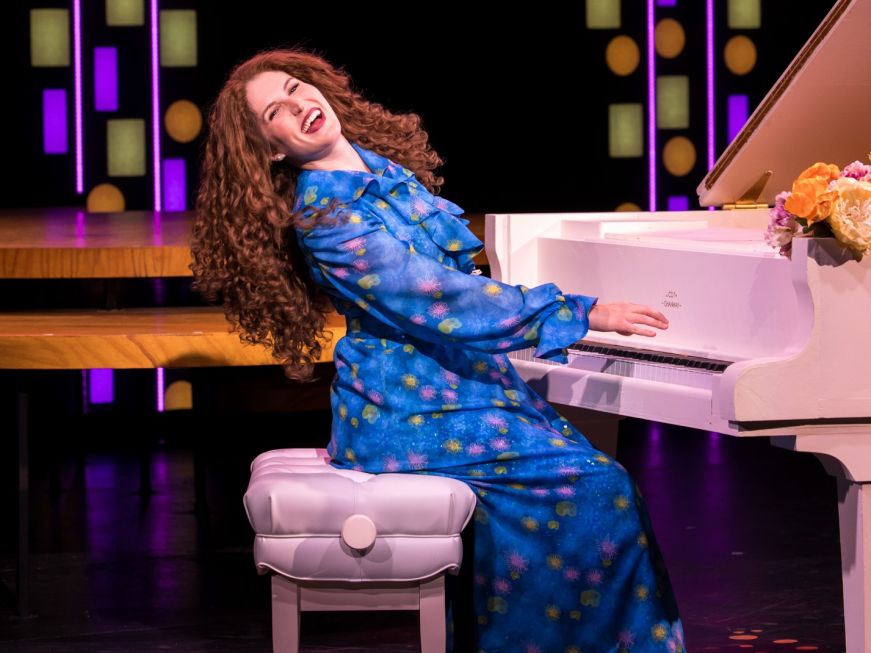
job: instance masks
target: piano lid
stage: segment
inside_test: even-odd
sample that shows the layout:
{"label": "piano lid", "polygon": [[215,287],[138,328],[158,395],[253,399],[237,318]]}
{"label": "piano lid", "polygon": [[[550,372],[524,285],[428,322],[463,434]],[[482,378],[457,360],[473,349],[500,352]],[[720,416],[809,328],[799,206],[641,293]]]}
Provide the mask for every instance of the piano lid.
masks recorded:
{"label": "piano lid", "polygon": [[742,130],[728,147],[697,189],[702,206],[718,206],[739,200],[769,169],[773,173],[757,201],[771,205],[779,192],[790,189],[793,181],[803,169],[818,161],[837,164],[840,168],[856,159],[866,163],[871,144],[871,50],[871,0],[838,0],[824,20],[753,113]]}

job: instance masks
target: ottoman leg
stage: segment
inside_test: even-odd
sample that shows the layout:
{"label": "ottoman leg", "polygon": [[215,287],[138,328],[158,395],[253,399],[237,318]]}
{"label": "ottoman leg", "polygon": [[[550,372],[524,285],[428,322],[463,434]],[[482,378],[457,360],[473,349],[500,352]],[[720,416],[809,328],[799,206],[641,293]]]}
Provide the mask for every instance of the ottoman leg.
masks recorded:
{"label": "ottoman leg", "polygon": [[273,647],[274,653],[298,653],[299,644],[300,610],[299,589],[296,583],[279,574],[272,574],[271,580],[272,598],[272,625]]}
{"label": "ottoman leg", "polygon": [[444,573],[437,577],[420,585],[420,605],[419,612],[421,653],[444,653],[446,648],[445,582]]}

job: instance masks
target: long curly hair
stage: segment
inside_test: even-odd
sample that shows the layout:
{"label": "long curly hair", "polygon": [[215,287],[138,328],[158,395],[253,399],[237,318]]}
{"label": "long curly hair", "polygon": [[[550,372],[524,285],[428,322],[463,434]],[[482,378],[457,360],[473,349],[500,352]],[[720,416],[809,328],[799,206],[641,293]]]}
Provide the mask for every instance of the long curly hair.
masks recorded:
{"label": "long curly hair", "polygon": [[325,316],[332,310],[326,295],[313,283],[291,228],[306,221],[306,216],[292,211],[299,170],[286,161],[273,163],[268,143],[258,128],[257,119],[246,101],[246,83],[265,71],[282,71],[317,87],[335,111],[347,139],[409,168],[431,192],[438,192],[443,180],[433,172],[443,162],[430,146],[417,114],[394,114],[353,90],[349,76],[317,55],[297,48],[262,52],[234,68],[210,110],[192,237],[194,288],[210,302],[222,301],[225,315],[245,343],[270,346],[272,355],[282,364],[287,378],[311,382],[315,364],[322,355],[322,343],[329,341]]}

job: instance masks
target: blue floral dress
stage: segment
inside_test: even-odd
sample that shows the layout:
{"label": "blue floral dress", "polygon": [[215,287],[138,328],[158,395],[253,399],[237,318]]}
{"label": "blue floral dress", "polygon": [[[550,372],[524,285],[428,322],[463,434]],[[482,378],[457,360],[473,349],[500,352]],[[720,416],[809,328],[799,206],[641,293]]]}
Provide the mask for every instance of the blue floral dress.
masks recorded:
{"label": "blue floral dress", "polygon": [[467,228],[459,207],[428,192],[407,169],[355,145],[370,171],[303,171],[298,179],[295,210],[322,209],[337,201],[339,221],[332,225],[298,226],[295,234],[313,277],[347,319],[348,333],[335,346],[336,375],[331,388],[333,424],[329,450],[335,464],[371,472],[425,472],[453,477],[468,483],[479,497],[474,522],[474,598],[477,650],[483,653],[591,653],[602,651],[683,651],[683,633],[672,592],[637,488],[619,463],[592,447],[585,437],[526,385],[512,366],[505,352],[535,346],[537,356],[565,363],[565,348],[585,336],[594,298],[563,293],[551,283],[532,288],[506,285],[476,274],[472,259],[483,245]]}

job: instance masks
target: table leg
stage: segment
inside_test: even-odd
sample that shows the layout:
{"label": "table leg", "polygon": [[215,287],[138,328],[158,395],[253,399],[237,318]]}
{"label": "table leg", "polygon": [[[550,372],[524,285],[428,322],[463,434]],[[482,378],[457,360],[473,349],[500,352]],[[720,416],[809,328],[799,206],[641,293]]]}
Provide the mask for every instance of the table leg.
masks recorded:
{"label": "table leg", "polygon": [[30,569],[29,552],[29,472],[28,449],[28,397],[26,393],[20,391],[17,395],[18,485],[18,528],[16,586],[17,611],[20,617],[27,617],[29,613],[29,573]]}

